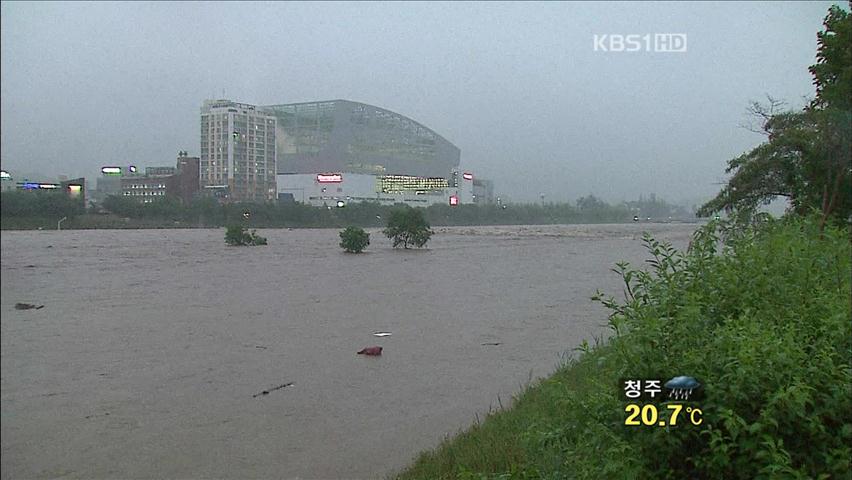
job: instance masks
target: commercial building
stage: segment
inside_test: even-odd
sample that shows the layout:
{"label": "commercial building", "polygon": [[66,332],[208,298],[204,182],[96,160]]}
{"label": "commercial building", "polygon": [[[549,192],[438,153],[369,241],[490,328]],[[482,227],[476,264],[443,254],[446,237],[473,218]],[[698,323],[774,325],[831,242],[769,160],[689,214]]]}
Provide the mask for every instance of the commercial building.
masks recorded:
{"label": "commercial building", "polygon": [[176,167],[161,166],[145,168],[145,175],[139,175],[136,167],[128,167],[126,174],[120,177],[121,195],[137,200],[142,203],[150,203],[160,198],[171,197],[178,199],[185,203],[190,203],[199,190],[199,157],[190,157],[183,151],[178,154]]}
{"label": "commercial building", "polygon": [[87,196],[86,181],[84,177],[69,179],[65,176],[59,176],[57,181],[33,181],[26,178],[19,182],[14,182],[14,178],[9,171],[0,171],[0,181],[3,185],[2,190],[5,191],[13,190],[31,192],[63,192],[70,198],[79,201],[82,206],[86,206],[88,198]]}
{"label": "commercial building", "polygon": [[160,166],[156,167],[145,167],[145,176],[168,176],[176,174],[176,167],[164,166]]}
{"label": "commercial building", "polygon": [[4,170],[0,170],[0,191],[9,191],[15,189],[15,184],[14,179],[10,172]]}
{"label": "commercial building", "polygon": [[370,201],[385,204],[405,203],[414,206],[426,206],[438,203],[447,203],[453,194],[446,178],[438,177],[420,177],[404,175],[374,175],[359,173],[346,173],[342,172],[319,174],[287,174],[278,176],[279,201],[295,201],[316,206],[334,206],[341,201],[345,203]]}
{"label": "commercial building", "polygon": [[460,150],[431,129],[405,116],[376,106],[344,100],[325,101],[265,106],[261,108],[277,118],[276,144],[277,143],[278,174],[306,174],[337,171],[370,174],[402,174],[411,176],[448,178],[454,168],[459,166]]}
{"label": "commercial building", "polygon": [[299,201],[313,205],[331,205],[341,201],[376,201],[382,203],[407,203],[413,205],[427,205],[454,201],[464,203],[473,202],[472,177],[459,171],[460,149],[421,123],[402,115],[376,106],[345,100],[325,101],[265,106],[259,108],[276,118],[277,188],[279,199]]}
{"label": "commercial building", "polygon": [[60,187],[70,198],[78,200],[83,207],[88,206],[88,190],[86,187],[86,180],[82,177],[73,179],[60,181]]}
{"label": "commercial building", "polygon": [[118,175],[107,174],[102,172],[102,176],[96,178],[95,191],[92,198],[97,201],[102,201],[109,195],[121,195],[121,179],[120,174]]}
{"label": "commercial building", "polygon": [[186,151],[179,152],[176,165],[175,194],[186,204],[190,203],[198,194],[200,188],[199,175],[200,157],[190,157]]}
{"label": "commercial building", "polygon": [[473,203],[480,204],[491,204],[495,203],[494,190],[493,182],[490,180],[475,178],[473,180]]}
{"label": "commercial building", "polygon": [[155,175],[140,175],[138,176],[129,176],[121,177],[120,181],[121,187],[121,194],[126,197],[129,197],[142,203],[150,203],[157,199],[165,197],[167,189],[167,183],[171,183],[169,176]]}
{"label": "commercial building", "polygon": [[227,201],[265,201],[274,200],[276,196],[276,118],[258,110],[256,106],[225,100],[209,100],[204,102],[201,112],[201,130],[200,185],[203,190]]}

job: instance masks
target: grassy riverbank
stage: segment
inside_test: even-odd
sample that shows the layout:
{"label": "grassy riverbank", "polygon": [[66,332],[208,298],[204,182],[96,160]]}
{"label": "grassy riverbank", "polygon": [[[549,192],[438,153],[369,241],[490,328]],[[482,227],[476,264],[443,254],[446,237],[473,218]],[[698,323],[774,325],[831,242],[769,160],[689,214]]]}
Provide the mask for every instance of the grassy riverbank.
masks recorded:
{"label": "grassy riverbank", "polygon": [[[852,346],[850,238],[848,229],[829,228],[821,236],[815,219],[788,219],[752,227],[732,228],[713,223],[698,232],[688,253],[675,252],[667,245],[646,239],[652,260],[647,274],[622,264],[616,268],[626,280],[625,301],[601,298],[614,312],[609,322],[615,334],[606,344],[588,348],[579,358],[518,396],[510,409],[498,412],[419,458],[399,479],[497,478],[849,478],[852,453]],[[692,375],[704,383],[703,399],[688,404],[703,410],[703,424],[696,426],[683,420],[675,427],[625,426],[627,401],[621,393],[623,379],[668,379],[677,375]]]}

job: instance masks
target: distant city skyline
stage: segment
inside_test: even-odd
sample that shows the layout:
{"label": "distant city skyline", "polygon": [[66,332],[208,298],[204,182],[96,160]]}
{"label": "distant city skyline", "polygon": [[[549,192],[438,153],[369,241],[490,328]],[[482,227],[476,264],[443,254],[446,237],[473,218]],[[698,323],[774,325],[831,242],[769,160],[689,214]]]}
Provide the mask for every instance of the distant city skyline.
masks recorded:
{"label": "distant city skyline", "polygon": [[[103,164],[169,165],[177,150],[200,156],[199,112],[204,100],[224,97],[249,104],[266,105],[345,98],[386,108],[428,125],[461,149],[461,166],[494,181],[497,194],[515,201],[571,201],[591,193],[612,203],[652,193],[670,201],[691,205],[716,194],[727,161],[760,143],[764,138],[739,126],[748,122],[747,103],[770,95],[798,108],[814,93],[807,67],[815,62],[816,34],[831,2],[739,3],[470,3],[452,4],[358,3],[201,3],[46,3],[4,2],[0,4],[2,132],[0,163],[3,169],[33,174],[95,177]],[[681,53],[599,51],[594,40],[601,35],[657,34],[685,33],[689,47]]]}

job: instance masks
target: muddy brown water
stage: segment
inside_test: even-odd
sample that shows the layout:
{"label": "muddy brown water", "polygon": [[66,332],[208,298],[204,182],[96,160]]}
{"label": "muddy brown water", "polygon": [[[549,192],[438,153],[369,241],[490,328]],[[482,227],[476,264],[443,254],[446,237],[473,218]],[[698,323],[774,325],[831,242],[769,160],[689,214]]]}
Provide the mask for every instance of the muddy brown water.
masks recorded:
{"label": "muddy brown water", "polygon": [[[421,450],[432,448],[500,404],[506,405],[529,379],[547,375],[583,340],[605,333],[606,312],[588,299],[597,288],[620,295],[620,279],[609,269],[622,258],[639,265],[647,257],[640,240],[644,230],[684,248],[696,226],[671,224],[437,228],[428,250],[397,251],[375,230],[365,255],[342,254],[336,230],[260,230],[270,245],[250,248],[225,247],[222,230],[123,230],[3,232],[0,307],[2,331],[2,478],[381,478],[407,466]],[[355,354],[372,344],[384,347],[380,358]],[[37,310],[15,310],[17,301],[46,306]],[[380,339],[371,334],[381,331],[393,334]]]}

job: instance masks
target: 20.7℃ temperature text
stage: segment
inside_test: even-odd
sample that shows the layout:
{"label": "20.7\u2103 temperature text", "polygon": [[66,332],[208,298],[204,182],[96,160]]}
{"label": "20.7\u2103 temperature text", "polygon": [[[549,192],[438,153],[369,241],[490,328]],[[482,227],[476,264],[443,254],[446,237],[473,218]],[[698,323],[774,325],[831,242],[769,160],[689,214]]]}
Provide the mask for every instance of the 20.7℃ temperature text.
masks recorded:
{"label": "20.7\u2103 temperature text", "polygon": [[671,426],[676,426],[683,423],[697,426],[703,423],[703,413],[701,409],[677,403],[663,405],[659,407],[657,404],[645,404],[643,405],[632,403],[625,406],[625,411],[627,414],[624,424],[628,426],[658,426],[662,427]]}

